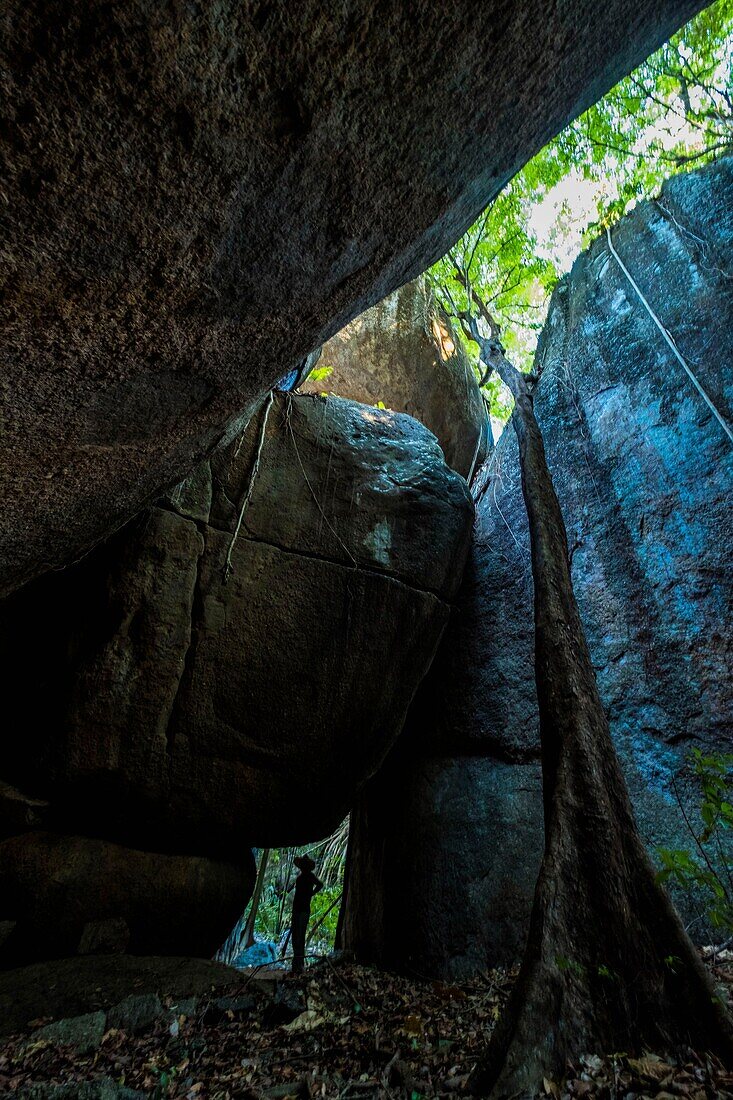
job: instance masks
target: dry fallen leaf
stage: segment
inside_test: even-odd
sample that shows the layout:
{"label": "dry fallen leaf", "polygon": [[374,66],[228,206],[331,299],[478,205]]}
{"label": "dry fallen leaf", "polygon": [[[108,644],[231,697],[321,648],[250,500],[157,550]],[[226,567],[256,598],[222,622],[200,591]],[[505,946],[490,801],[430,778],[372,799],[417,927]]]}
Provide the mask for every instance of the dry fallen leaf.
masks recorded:
{"label": "dry fallen leaf", "polygon": [[314,1009],[307,1009],[289,1023],[282,1026],[282,1030],[290,1032],[299,1031],[310,1031],[322,1025],[325,1021],[324,1017],[319,1015]]}
{"label": "dry fallen leaf", "polygon": [[[242,976],[242,985],[227,991],[254,999],[256,1008],[246,1014],[208,1011],[209,1003],[202,997],[194,1015],[179,1019],[179,1036],[170,1035],[171,1015],[165,1015],[140,1034],[110,1031],[93,1057],[82,1057],[73,1048],[44,1043],[28,1050],[28,1035],[3,1039],[0,1055],[0,1096],[13,1096],[35,1084],[63,1082],[75,1086],[109,1076],[131,1090],[172,1100],[280,1100],[290,1096],[350,1100],[375,1100],[379,1097],[419,1097],[423,1100],[464,1093],[470,1072],[482,1054],[511,989],[512,975],[496,971],[462,987],[458,997],[452,987],[340,962],[312,968],[300,982],[270,972],[262,984]],[[733,1079],[715,1059],[689,1054],[685,1065],[673,1065],[654,1051],[629,1060],[623,1053],[591,1052],[571,1067],[563,1090],[549,1078],[541,1091],[552,1100],[607,1100],[611,1097],[699,1100],[733,1097]],[[302,1006],[291,1023],[281,1027],[267,1017],[279,992]],[[718,966],[716,978],[733,989],[733,967]],[[222,994],[213,991],[211,1005]]]}
{"label": "dry fallen leaf", "polygon": [[657,1082],[663,1080],[675,1068],[667,1063],[662,1061],[656,1056],[650,1055],[638,1059],[630,1058],[627,1061],[628,1066],[633,1072]]}

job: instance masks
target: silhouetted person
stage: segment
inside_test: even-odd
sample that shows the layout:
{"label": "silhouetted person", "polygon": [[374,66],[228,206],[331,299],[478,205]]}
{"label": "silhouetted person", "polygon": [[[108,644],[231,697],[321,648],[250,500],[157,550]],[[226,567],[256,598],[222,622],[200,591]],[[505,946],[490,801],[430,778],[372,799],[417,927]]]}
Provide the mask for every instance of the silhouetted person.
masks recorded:
{"label": "silhouetted person", "polygon": [[293,958],[292,969],[293,973],[301,973],[304,968],[305,948],[307,928],[310,916],[310,906],[313,895],[323,888],[323,884],[313,872],[316,864],[308,855],[294,858],[294,864],[300,871],[294,886],[295,890],[292,909],[291,936],[293,951]]}

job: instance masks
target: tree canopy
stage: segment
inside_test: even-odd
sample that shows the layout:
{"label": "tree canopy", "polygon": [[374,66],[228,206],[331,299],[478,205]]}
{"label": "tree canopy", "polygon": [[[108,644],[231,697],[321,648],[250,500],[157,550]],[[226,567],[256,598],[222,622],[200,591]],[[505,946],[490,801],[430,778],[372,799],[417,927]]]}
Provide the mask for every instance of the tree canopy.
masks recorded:
{"label": "tree canopy", "polygon": [[[473,287],[501,327],[503,343],[512,362],[528,371],[553,287],[574,256],[602,228],[613,223],[639,201],[652,196],[670,174],[733,152],[733,0],[717,0],[550,142],[510,182],[463,237],[428,273],[439,302],[454,322],[478,377],[482,378],[477,346],[460,326],[460,316],[470,310],[469,289]],[[512,406],[512,397],[495,372],[483,384],[493,417],[506,421]]]}

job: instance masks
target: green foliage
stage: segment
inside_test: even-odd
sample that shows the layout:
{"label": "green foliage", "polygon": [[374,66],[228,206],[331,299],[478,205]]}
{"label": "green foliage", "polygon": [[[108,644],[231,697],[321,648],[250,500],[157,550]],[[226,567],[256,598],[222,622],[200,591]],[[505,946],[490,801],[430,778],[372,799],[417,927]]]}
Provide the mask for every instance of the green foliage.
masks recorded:
{"label": "green foliage", "polygon": [[313,382],[319,382],[323,381],[333,373],[333,366],[325,365],[320,367],[314,367],[310,372],[307,380]]}
{"label": "green foliage", "polygon": [[733,148],[733,0],[719,0],[695,18],[576,121],[547,148],[556,155],[559,167],[580,168],[584,179],[612,179],[613,185],[597,204],[597,220],[589,227],[592,232],[622,216],[631,204],[654,193],[666,177],[693,164],[701,164]]}
{"label": "green foliage", "polygon": [[[446,257],[437,262],[428,274],[440,303],[451,318],[479,379],[482,375],[475,344],[467,338],[458,317],[471,307],[471,287],[488,307],[501,328],[507,355],[521,370],[530,368],[552,289],[570,256],[601,229],[623,215],[636,201],[655,195],[665,178],[679,170],[700,165],[733,150],[733,0],[720,0],[699,14],[656,53],[550,142],[520,171]],[[494,374],[484,383],[493,416],[506,421],[511,411],[511,398]]]}
{"label": "green foliage", "polygon": [[[169,1090],[173,1077],[177,1071],[175,1066],[166,1071],[161,1071],[158,1079],[151,1095],[152,1100],[160,1100],[169,1095]],[[151,1076],[157,1072],[157,1067],[151,1067]]]}
{"label": "green foliage", "polygon": [[687,775],[695,785],[700,795],[699,816],[701,827],[696,828],[685,810],[676,785],[674,789],[693,842],[693,850],[658,848],[658,855],[661,865],[657,880],[664,882],[673,881],[686,892],[694,892],[704,899],[707,917],[712,927],[733,936],[733,754],[706,754],[694,748],[688,757]]}
{"label": "green foliage", "polygon": [[[536,238],[529,225],[529,197],[521,172],[500,194],[454,248],[431,269],[430,278],[441,303],[463,337],[467,353],[479,377],[481,373],[475,344],[467,339],[457,319],[462,311],[472,312],[471,288],[477,293],[502,325],[504,343],[508,354],[518,366],[530,367],[531,351],[544,318],[548,296],[557,278],[555,264],[539,255]],[[488,394],[496,402],[501,402],[497,384],[493,382],[488,387]]]}
{"label": "green foliage", "polygon": [[704,843],[709,843],[717,831],[733,829],[733,788],[733,754],[722,754],[718,755],[704,754],[699,749],[693,749],[691,755],[692,772],[699,783],[702,792],[701,815],[704,825],[700,840]]}
{"label": "green foliage", "polygon": [[555,963],[559,970],[571,973],[574,976],[580,978],[585,974],[585,969],[581,964],[576,961],[563,956],[555,956]]}
{"label": "green foliage", "polygon": [[[313,949],[326,952],[333,949],[340,906],[332,904],[340,897],[342,890],[342,882],[335,885],[325,888],[314,896],[311,903],[311,918],[309,924],[309,932],[313,932]],[[275,880],[266,885],[267,896],[264,895],[259,907],[255,924],[255,931],[264,939],[278,942],[290,924],[292,894],[284,896],[282,885]],[[294,882],[295,873],[291,876]]]}
{"label": "green foliage", "polygon": [[[314,896],[311,903],[311,918],[309,924],[309,949],[319,953],[327,953],[333,949],[339,913],[338,900],[342,892],[349,823],[348,817],[332,835],[322,842],[299,847],[271,849],[267,863],[264,885],[254,924],[255,932],[260,939],[280,943],[290,926],[293,896],[292,889],[297,873],[293,860],[300,855],[309,855],[316,863],[315,873],[324,884],[324,889]],[[232,962],[242,948],[242,935],[249,910],[248,905],[217,956],[223,962]]]}
{"label": "green foliage", "polygon": [[311,920],[309,926],[309,931],[312,935],[311,945],[313,949],[322,952],[333,950],[339,914],[339,905],[335,903],[340,899],[343,887],[341,882],[330,887],[326,887],[313,897],[311,905]]}

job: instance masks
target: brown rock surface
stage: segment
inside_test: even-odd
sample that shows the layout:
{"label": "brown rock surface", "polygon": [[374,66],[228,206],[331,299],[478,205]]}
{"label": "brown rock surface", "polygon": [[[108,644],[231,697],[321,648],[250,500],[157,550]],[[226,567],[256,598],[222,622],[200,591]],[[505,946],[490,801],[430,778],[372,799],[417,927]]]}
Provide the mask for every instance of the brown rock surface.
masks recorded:
{"label": "brown rock surface", "polygon": [[242,973],[222,964],[206,959],[179,957],[125,956],[87,956],[46,961],[12,970],[0,971],[0,1035],[6,1035],[23,1029],[39,1017],[49,1017],[54,1020],[106,1009],[119,1003],[134,989],[142,996],[148,994],[171,997],[174,1008],[177,1002],[242,984]]}
{"label": "brown rock surface", "polygon": [[303,392],[318,393],[325,390],[342,397],[372,405],[384,404],[388,409],[409,414],[427,426],[437,436],[448,465],[466,477],[480,466],[493,446],[489,417],[473,371],[447,320],[435,305],[430,287],[424,277],[407,284],[351,322],[325,344],[316,368],[330,367],[330,374],[322,380],[307,381],[301,388]]}
{"label": "brown rock surface", "polygon": [[222,943],[250,895],[254,880],[254,860],[241,858],[239,866],[195,856],[169,855],[140,851],[96,839],[39,832],[32,832],[0,842],[0,918],[17,922],[11,934],[0,947],[0,966],[17,966],[27,962],[76,954],[88,922],[114,918],[124,920],[129,930],[129,950],[133,953],[211,956]]}
{"label": "brown rock surface", "polygon": [[48,803],[43,800],[32,798],[8,784],[0,781],[0,840],[10,836],[23,833],[33,828],[41,827],[49,809]]}
{"label": "brown rock surface", "polygon": [[458,237],[484,205],[543,142],[623,75],[700,7],[698,0],[571,0],[567,3],[458,0],[440,8],[426,1],[361,0],[349,5],[221,0],[190,5],[74,3],[70,0],[11,0],[3,10],[3,329],[0,583],[3,593],[49,568],[67,564],[184,476],[216,445],[228,420],[354,316],[421,271]]}

